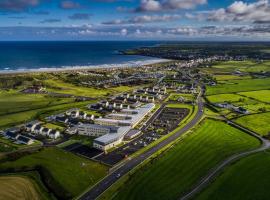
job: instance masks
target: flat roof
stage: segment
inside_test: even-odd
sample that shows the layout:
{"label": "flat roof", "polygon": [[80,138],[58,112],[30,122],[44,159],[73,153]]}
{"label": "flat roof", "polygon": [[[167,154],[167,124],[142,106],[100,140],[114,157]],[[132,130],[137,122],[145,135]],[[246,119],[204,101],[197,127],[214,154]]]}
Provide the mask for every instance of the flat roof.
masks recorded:
{"label": "flat roof", "polygon": [[81,124],[83,125],[78,125],[78,127],[81,126],[83,126],[95,128],[100,128],[112,130],[117,130],[120,128],[116,126],[98,125],[100,124]]}
{"label": "flat roof", "polygon": [[[95,139],[94,142],[95,142],[102,145],[106,145],[118,140],[124,137],[132,128],[131,126],[120,126],[116,133],[111,133],[107,134]],[[150,104],[146,104],[136,110],[137,112],[138,110],[138,114],[133,115],[129,115],[133,118],[132,119],[126,120],[114,120],[103,118],[102,117],[103,121],[111,121],[116,122],[114,121],[121,122],[129,122],[134,124],[141,120],[144,116],[146,114],[150,111],[155,107],[155,104],[153,103],[148,103]]]}
{"label": "flat roof", "polygon": [[95,142],[102,145],[106,145],[118,140],[123,137],[124,137],[124,135],[132,128],[129,126],[122,126],[121,128],[120,126],[116,133],[110,133],[102,136],[95,139],[94,138],[94,142]]}

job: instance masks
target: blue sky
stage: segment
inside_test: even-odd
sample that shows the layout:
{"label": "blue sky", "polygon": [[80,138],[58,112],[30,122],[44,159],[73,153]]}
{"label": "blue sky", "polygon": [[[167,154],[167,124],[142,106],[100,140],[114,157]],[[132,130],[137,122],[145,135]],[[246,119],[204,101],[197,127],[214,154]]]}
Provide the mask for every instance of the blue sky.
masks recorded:
{"label": "blue sky", "polygon": [[222,0],[0,0],[0,40],[268,40],[270,39],[270,2],[267,0],[248,0],[244,1]]}

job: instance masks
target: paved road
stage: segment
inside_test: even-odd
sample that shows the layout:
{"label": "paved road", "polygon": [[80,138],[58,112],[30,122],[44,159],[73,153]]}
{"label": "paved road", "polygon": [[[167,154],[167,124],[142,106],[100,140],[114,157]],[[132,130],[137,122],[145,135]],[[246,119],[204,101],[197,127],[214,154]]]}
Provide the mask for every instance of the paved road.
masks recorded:
{"label": "paved road", "polygon": [[257,138],[261,141],[262,145],[259,148],[234,155],[228,158],[221,163],[214,169],[207,174],[191,191],[179,199],[181,200],[185,200],[190,199],[193,197],[208,185],[210,182],[212,180],[219,175],[219,174],[225,167],[242,158],[255,153],[263,151],[269,148],[270,148],[270,142],[267,140],[261,137],[255,133],[231,121],[227,121],[227,123],[240,129]]}
{"label": "paved road", "polygon": [[108,188],[113,184],[122,176],[126,174],[131,170],[148,158],[155,153],[178,138],[184,133],[194,127],[197,123],[202,118],[203,114],[203,104],[201,96],[199,96],[198,99],[198,110],[194,118],[180,130],[166,139],[162,141],[155,146],[138,156],[132,159],[112,173],[107,176],[101,181],[98,183],[81,197],[79,198],[82,200],[94,200]]}

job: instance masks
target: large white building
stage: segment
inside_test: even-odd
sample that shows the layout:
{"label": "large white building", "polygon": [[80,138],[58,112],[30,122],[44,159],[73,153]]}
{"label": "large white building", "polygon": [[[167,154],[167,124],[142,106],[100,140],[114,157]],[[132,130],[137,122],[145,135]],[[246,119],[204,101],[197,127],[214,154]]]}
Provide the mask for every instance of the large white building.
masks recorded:
{"label": "large white building", "polygon": [[78,134],[82,135],[91,136],[98,136],[96,137],[102,136],[106,134],[113,133],[117,133],[117,131],[119,128],[120,127],[110,126],[105,126],[97,124],[81,124],[80,126],[79,124],[77,128]]}
{"label": "large white building", "polygon": [[[154,103],[150,103],[142,106],[138,109],[134,110],[125,109],[123,113],[119,114],[121,115],[125,114],[126,116],[127,114],[131,117],[125,120],[110,119],[104,118],[96,119],[95,122],[96,123],[103,126],[108,125],[119,126],[116,133],[108,133],[94,140],[93,145],[96,148],[105,151],[121,143],[125,135],[134,127],[145,118],[145,116],[151,112],[154,109],[155,105]],[[115,116],[117,115],[112,115]]]}

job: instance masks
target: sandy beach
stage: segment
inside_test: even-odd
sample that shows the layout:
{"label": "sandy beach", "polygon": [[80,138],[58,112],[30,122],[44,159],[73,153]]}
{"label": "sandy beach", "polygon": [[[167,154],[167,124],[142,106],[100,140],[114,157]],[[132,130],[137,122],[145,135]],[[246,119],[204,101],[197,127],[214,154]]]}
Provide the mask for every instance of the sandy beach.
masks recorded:
{"label": "sandy beach", "polygon": [[30,69],[24,69],[10,70],[8,69],[4,70],[0,70],[0,74],[15,74],[30,73],[49,72],[56,72],[75,71],[81,71],[97,69],[109,69],[126,68],[141,67],[147,65],[162,63],[168,62],[172,60],[166,59],[152,58],[152,59],[141,61],[134,61],[125,63],[117,64],[105,64],[99,65],[79,66],[66,66],[60,67],[44,68],[34,69],[36,68]]}

